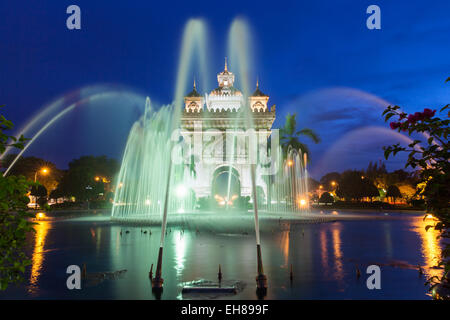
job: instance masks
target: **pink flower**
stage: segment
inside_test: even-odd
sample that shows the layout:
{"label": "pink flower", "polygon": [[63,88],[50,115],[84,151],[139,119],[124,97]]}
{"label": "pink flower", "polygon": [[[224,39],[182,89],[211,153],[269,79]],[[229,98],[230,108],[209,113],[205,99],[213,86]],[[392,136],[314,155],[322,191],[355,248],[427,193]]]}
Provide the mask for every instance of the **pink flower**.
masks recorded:
{"label": "pink flower", "polygon": [[416,115],[413,114],[409,114],[407,120],[408,123],[414,123],[418,120],[417,119]]}
{"label": "pink flower", "polygon": [[399,122],[392,122],[390,123],[390,127],[393,131],[394,130],[400,127],[401,123]]}
{"label": "pink flower", "polygon": [[423,113],[417,112],[416,111],[414,115],[416,120],[416,121],[423,120],[425,118]]}
{"label": "pink flower", "polygon": [[430,118],[434,116],[436,112],[436,110],[432,110],[427,108],[425,108],[423,112],[424,119],[425,118]]}

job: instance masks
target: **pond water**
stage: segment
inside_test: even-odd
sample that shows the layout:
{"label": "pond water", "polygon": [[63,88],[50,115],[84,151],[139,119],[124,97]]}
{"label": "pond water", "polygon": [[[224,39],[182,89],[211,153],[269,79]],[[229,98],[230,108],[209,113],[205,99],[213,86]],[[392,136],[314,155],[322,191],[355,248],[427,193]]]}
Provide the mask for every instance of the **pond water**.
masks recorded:
{"label": "pond water", "polygon": [[[434,268],[442,250],[433,230],[425,231],[425,226],[431,221],[423,220],[423,214],[399,214],[385,212],[381,213],[358,213],[358,219],[351,218],[330,222],[314,223],[286,220],[261,220],[261,237],[264,271],[268,278],[267,299],[431,299],[424,282],[427,276],[437,275],[442,271]],[[36,234],[30,239],[32,264],[27,272],[25,284],[10,287],[0,294],[0,299],[154,299],[148,275],[151,263],[156,264],[160,238],[160,227],[123,225],[109,221],[108,217],[40,221],[36,228]],[[163,257],[164,291],[161,299],[186,299],[209,298],[234,299],[255,299],[256,254],[255,237],[249,223],[247,231],[235,216],[228,218],[241,228],[221,227],[222,223],[211,218],[201,224],[169,225]],[[186,283],[197,280],[216,281],[220,263],[225,283],[240,282],[241,289],[236,295],[206,296],[181,295],[181,289]],[[68,290],[66,286],[68,265],[87,265],[88,280],[83,282],[81,290]],[[379,265],[381,269],[381,290],[369,290],[366,285],[366,267],[373,264]],[[113,272],[126,269],[115,277],[99,277],[105,272]],[[320,214],[346,217],[346,213],[341,211]],[[289,276],[291,265],[293,270],[293,281]],[[418,265],[422,266],[424,274],[419,274]],[[358,267],[362,276],[356,277]]]}

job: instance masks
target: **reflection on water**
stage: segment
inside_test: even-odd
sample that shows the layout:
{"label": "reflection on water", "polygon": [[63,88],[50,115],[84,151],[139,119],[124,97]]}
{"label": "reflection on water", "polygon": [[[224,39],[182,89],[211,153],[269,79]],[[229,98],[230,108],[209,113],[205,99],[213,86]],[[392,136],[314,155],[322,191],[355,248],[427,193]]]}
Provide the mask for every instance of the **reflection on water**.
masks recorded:
{"label": "reflection on water", "polygon": [[427,277],[442,276],[444,270],[435,268],[438,264],[441,258],[442,248],[437,237],[441,233],[433,228],[429,228],[427,232],[425,228],[428,225],[434,225],[437,221],[428,218],[424,220],[422,218],[418,218],[413,225],[416,232],[420,235],[422,242],[421,249],[425,264],[424,272]]}
{"label": "reflection on water", "polygon": [[290,238],[289,240],[290,235],[290,231],[288,230],[281,232],[280,247],[283,254],[284,259],[284,263],[283,267],[287,267],[289,256],[289,252]]}
{"label": "reflection on water", "polygon": [[175,236],[175,267],[177,279],[181,276],[184,269],[185,256],[186,246],[186,242],[187,240],[182,230],[179,230],[177,236]]}
{"label": "reflection on water", "polygon": [[329,275],[328,256],[328,255],[327,234],[325,229],[322,229],[320,232],[320,249],[321,257],[322,267],[327,276]]}
{"label": "reflection on water", "polygon": [[343,262],[342,260],[343,256],[341,248],[341,232],[340,227],[334,227],[332,231],[333,251],[334,255],[334,259],[336,266],[335,275],[335,279],[340,282],[343,280]]}
{"label": "reflection on water", "polygon": [[46,221],[40,221],[34,226],[35,232],[35,240],[34,247],[32,255],[32,263],[30,279],[29,283],[28,290],[31,294],[37,293],[38,289],[38,281],[42,271],[44,259],[45,251],[45,243],[48,231],[50,227],[50,222]]}
{"label": "reflection on water", "polygon": [[[324,275],[327,279],[333,279],[337,281],[340,286],[342,286],[344,277],[343,256],[341,233],[342,224],[336,224],[329,228],[322,228],[319,234],[320,256],[321,264]],[[331,252],[327,248],[332,248]],[[329,260],[332,264],[330,267]],[[329,237],[329,233],[331,233],[331,237]],[[332,257],[329,257],[330,252]]]}
{"label": "reflection on water", "polygon": [[[277,220],[273,225],[261,224],[266,228],[262,235],[264,269],[269,280],[268,299],[427,299],[427,288],[424,284],[425,277],[419,277],[413,266],[422,265],[426,277],[443,274],[442,270],[434,269],[441,255],[441,247],[436,237],[438,233],[432,229],[424,231],[430,220],[423,221],[420,217],[403,216],[397,219],[346,221],[312,224],[284,224],[280,226]],[[35,227],[36,233],[32,243],[32,265],[28,284],[20,293],[0,292],[0,298],[12,298],[107,299],[153,299],[148,278],[150,265],[157,260],[160,232],[158,227],[147,228],[143,231],[140,227],[116,225],[109,222],[97,223],[55,222],[41,221]],[[254,284],[256,265],[255,241],[253,233],[234,232],[230,227],[225,234],[214,229],[180,228],[172,227],[167,235],[163,266],[164,290],[163,299],[182,299],[181,288],[183,283],[200,279],[216,281],[218,268],[221,263],[224,280],[241,281],[247,286],[237,295],[226,299],[255,299]],[[66,277],[65,268],[70,264],[78,264],[87,263],[89,272],[99,272],[127,270],[123,279],[108,280],[97,286],[85,288],[77,293],[66,289],[65,284]],[[382,268],[384,283],[380,292],[368,291],[365,285],[366,275],[362,268],[359,282],[355,275],[355,263],[360,267],[379,263]],[[294,272],[293,282],[289,280],[289,267],[292,263]],[[413,268],[404,268],[391,262],[397,260]],[[49,250],[56,246],[58,250]]]}

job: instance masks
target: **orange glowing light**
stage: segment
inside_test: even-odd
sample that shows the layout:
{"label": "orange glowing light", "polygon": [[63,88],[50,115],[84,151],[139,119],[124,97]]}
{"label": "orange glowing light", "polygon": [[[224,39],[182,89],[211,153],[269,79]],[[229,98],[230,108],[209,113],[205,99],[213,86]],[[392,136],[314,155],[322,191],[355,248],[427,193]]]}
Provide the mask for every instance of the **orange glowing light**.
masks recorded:
{"label": "orange glowing light", "polygon": [[39,220],[45,218],[45,214],[41,212],[36,214],[36,218]]}
{"label": "orange glowing light", "polygon": [[307,201],[305,199],[301,198],[300,197],[297,201],[298,205],[301,207],[306,207],[307,205]]}
{"label": "orange glowing light", "polygon": [[294,162],[292,160],[288,160],[287,163],[287,164],[289,167],[293,166]]}

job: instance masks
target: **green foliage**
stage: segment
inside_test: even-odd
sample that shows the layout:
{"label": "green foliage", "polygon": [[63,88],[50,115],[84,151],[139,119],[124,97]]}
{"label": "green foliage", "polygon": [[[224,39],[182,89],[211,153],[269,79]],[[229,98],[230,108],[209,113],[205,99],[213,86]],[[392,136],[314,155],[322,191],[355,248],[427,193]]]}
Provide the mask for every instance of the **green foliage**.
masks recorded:
{"label": "green foliage", "polygon": [[43,185],[37,184],[32,187],[30,193],[31,195],[36,197],[36,201],[40,208],[44,208],[47,204],[47,194],[48,194],[47,190]]}
{"label": "green foliage", "polygon": [[94,156],[84,156],[69,163],[69,168],[62,178],[57,190],[53,195],[62,195],[68,197],[75,197],[77,201],[95,200],[99,194],[105,192],[105,184],[102,180],[96,181],[94,177],[101,177],[111,181],[117,173],[120,167],[118,162],[114,159],[110,159],[105,156],[96,157]]}
{"label": "green foliage", "polygon": [[319,203],[332,203],[334,202],[334,198],[330,193],[326,192],[325,192],[320,196]]}
{"label": "green foliage", "polygon": [[[55,190],[63,175],[63,171],[58,169],[55,164],[40,158],[31,156],[29,157],[23,157],[19,158],[9,172],[10,175],[15,175],[17,176],[22,175],[28,179],[34,182],[35,176],[37,181],[41,184],[50,192]],[[7,154],[3,159],[3,166],[8,167],[11,162],[16,158],[17,154]],[[43,168],[48,169],[46,173],[42,173]]]}
{"label": "green foliage", "polygon": [[[0,290],[5,290],[9,284],[22,281],[26,266],[32,263],[25,253],[26,241],[26,237],[29,232],[33,230],[33,223],[28,220],[32,215],[26,211],[29,200],[26,195],[28,191],[33,184],[22,176],[10,176],[4,177],[0,174]],[[13,128],[12,123],[0,115],[0,154],[4,152],[7,146],[12,146],[22,148],[25,140],[23,137],[17,139],[3,132]]]}
{"label": "green foliage", "polygon": [[402,195],[399,189],[396,185],[390,185],[387,190],[386,195],[386,197],[388,197],[392,198],[394,203],[396,198],[401,198],[402,196]]}
{"label": "green foliage", "polygon": [[352,200],[361,201],[362,198],[366,197],[371,198],[380,196],[378,190],[373,183],[369,178],[364,178],[362,172],[349,170],[344,172],[343,172],[338,182],[338,186],[336,190],[336,194],[341,198],[348,200]]}
{"label": "green foliage", "polygon": [[324,175],[320,180],[321,183],[326,190],[331,190],[332,188],[332,187],[331,183],[339,181],[341,177],[341,174],[337,172],[332,172]]}
{"label": "green foliage", "polygon": [[[10,130],[14,127],[13,123],[5,118],[3,115],[0,115],[0,154],[4,153],[6,148],[10,146],[22,149],[26,140],[23,136],[21,136],[17,139],[16,137],[4,133],[5,131]],[[0,106],[1,109],[4,106]]]}
{"label": "green foliage", "polygon": [[242,209],[246,210],[254,208],[250,202],[251,198],[250,196],[241,196],[237,198],[234,203],[234,207],[238,209]]}
{"label": "green foliage", "polygon": [[298,136],[304,136],[309,138],[315,143],[320,143],[320,138],[313,130],[306,128],[296,131],[296,125],[297,127],[296,118],[296,113],[292,114],[294,115],[287,114],[285,124],[280,130],[280,141],[283,151],[284,156],[286,157],[288,150],[289,146],[297,150],[301,150],[303,154],[304,153],[308,154],[308,158],[310,156],[310,152],[306,144],[299,141]]}
{"label": "green foliage", "polygon": [[[386,159],[399,153],[404,152],[408,153],[408,157],[405,167],[410,167],[419,170],[419,177],[422,187],[418,189],[417,194],[425,199],[425,204],[427,211],[431,212],[439,221],[433,226],[427,226],[427,228],[432,227],[441,232],[441,237],[449,239],[450,235],[449,227],[450,225],[450,163],[449,165],[450,154],[448,138],[450,132],[449,127],[449,104],[439,110],[443,117],[435,116],[437,110],[424,109],[424,112],[417,112],[409,115],[400,110],[399,106],[389,106],[383,113],[386,121],[394,117],[398,120],[390,123],[391,129],[406,133],[411,136],[418,133],[422,134],[425,138],[420,140],[416,139],[407,146],[403,146],[398,143],[390,146],[384,147],[384,154]],[[448,281],[450,268],[450,245],[447,240],[445,244],[445,248],[442,253],[442,260],[439,264],[444,266],[445,271],[443,277],[436,279],[430,279],[433,281],[444,282]]]}
{"label": "green foliage", "polygon": [[196,205],[199,210],[210,210],[216,207],[217,206],[217,202],[213,199],[210,197],[201,197],[197,199]]}
{"label": "green foliage", "polygon": [[44,186],[40,185],[36,185],[32,187],[31,190],[30,194],[33,196],[38,197],[47,197],[47,190]]}
{"label": "green foliage", "polygon": [[29,200],[26,194],[31,184],[23,177],[9,176],[6,177],[0,176],[0,289],[3,290],[7,288],[8,284],[22,281],[25,269],[31,262],[25,254],[26,238],[27,233],[33,230],[32,223],[27,220],[34,215],[26,213],[27,204]]}

